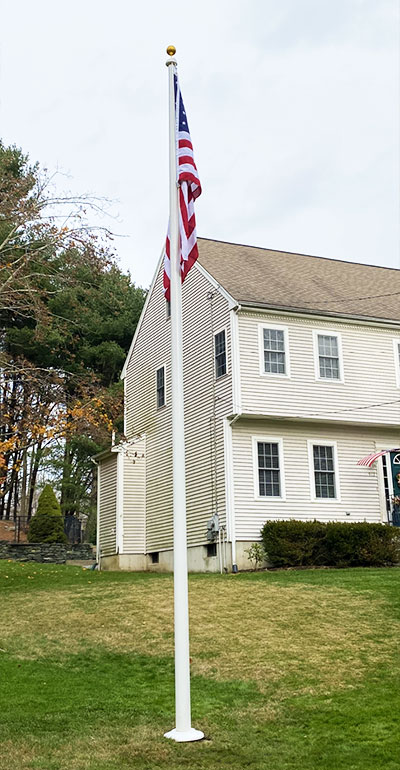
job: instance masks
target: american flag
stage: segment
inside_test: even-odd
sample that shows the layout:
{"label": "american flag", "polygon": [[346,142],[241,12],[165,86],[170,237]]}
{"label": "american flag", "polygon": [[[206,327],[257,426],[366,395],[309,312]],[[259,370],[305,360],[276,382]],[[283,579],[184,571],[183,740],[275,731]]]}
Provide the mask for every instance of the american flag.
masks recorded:
{"label": "american flag", "polygon": [[385,454],[393,452],[400,452],[400,449],[396,448],[392,449],[386,449],[372,453],[361,459],[357,462],[357,465],[368,466],[366,467],[371,467],[373,463]]}
{"label": "american flag", "polygon": [[[177,164],[177,180],[179,184],[179,241],[181,272],[182,283],[198,256],[198,250],[196,236],[196,226],[194,210],[194,201],[201,193],[201,186],[193,155],[193,150],[188,123],[177,76],[175,73],[174,77],[175,99],[176,130]],[[170,241],[168,228],[164,259],[164,274],[163,281],[165,297],[170,301]]]}

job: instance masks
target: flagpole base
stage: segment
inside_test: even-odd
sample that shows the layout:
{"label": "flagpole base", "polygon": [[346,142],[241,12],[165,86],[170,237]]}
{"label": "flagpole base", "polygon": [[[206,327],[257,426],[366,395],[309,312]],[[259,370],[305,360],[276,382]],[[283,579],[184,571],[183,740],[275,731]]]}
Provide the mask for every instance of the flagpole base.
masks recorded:
{"label": "flagpole base", "polygon": [[193,741],[200,740],[205,737],[202,731],[191,728],[187,731],[180,731],[175,728],[174,729],[164,734],[164,737],[174,740],[177,742],[189,742]]}

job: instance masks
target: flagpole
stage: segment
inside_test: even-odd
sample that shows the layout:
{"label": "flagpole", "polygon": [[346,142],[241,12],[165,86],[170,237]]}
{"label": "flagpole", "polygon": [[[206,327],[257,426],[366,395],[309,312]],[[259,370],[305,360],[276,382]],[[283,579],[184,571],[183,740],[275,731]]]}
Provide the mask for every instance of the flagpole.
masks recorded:
{"label": "flagpole", "polygon": [[[191,727],[189,639],[186,509],[184,425],[183,369],[182,306],[181,275],[179,241],[179,190],[177,180],[176,116],[174,77],[177,71],[176,59],[171,58],[166,63],[169,73],[169,164],[170,186],[170,258],[171,362],[173,475],[174,562],[174,615],[175,637],[175,699],[176,727],[164,736],[179,742],[186,742],[198,740],[204,737],[204,733]],[[170,45],[167,49],[168,56],[174,57],[175,48]]]}

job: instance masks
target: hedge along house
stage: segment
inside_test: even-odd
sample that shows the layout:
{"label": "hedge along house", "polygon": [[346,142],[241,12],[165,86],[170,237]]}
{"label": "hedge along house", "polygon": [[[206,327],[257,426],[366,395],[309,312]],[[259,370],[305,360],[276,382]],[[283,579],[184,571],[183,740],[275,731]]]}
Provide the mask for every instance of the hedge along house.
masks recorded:
{"label": "hedge along house", "polygon": [[[357,460],[376,450],[399,446],[400,398],[400,271],[391,269],[207,240],[199,239],[199,258],[183,284],[183,306],[186,472],[189,570],[241,569],[249,566],[245,549],[260,538],[260,529],[266,520],[286,519],[388,522],[393,484],[381,459],[371,468],[357,466]],[[172,569],[173,561],[170,333],[169,310],[162,291],[162,265],[160,261],[122,373],[125,390],[125,442],[99,457],[98,546],[103,569]]]}

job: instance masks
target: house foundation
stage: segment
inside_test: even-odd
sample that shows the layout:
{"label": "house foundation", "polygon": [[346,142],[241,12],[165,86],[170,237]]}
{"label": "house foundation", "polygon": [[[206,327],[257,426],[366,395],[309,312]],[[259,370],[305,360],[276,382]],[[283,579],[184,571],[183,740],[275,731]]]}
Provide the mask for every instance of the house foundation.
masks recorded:
{"label": "house foundation", "polygon": [[[115,554],[101,558],[101,569],[105,571],[130,571],[173,572],[173,550],[169,549],[147,554]],[[220,573],[222,563],[222,571],[232,572],[232,551],[231,542],[221,546],[221,559],[219,551],[220,546],[216,542],[215,555],[209,555],[209,545],[192,546],[188,548],[188,572],[193,573],[205,572],[210,573]],[[251,569],[253,565],[249,560],[246,551],[250,546],[251,542],[239,540],[236,544],[236,563],[239,571]]]}

